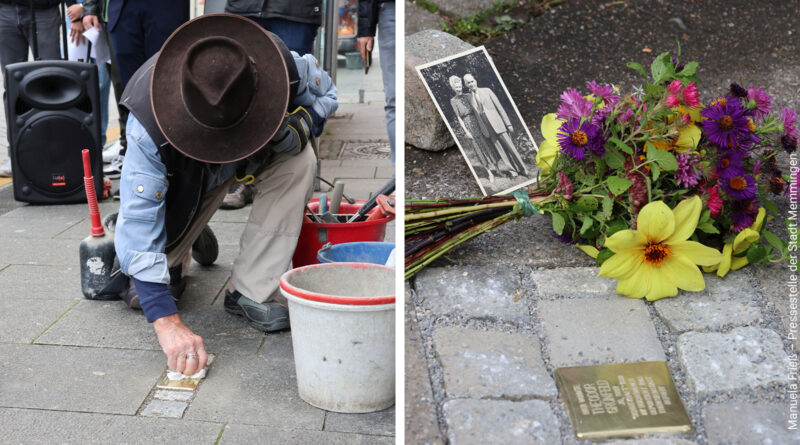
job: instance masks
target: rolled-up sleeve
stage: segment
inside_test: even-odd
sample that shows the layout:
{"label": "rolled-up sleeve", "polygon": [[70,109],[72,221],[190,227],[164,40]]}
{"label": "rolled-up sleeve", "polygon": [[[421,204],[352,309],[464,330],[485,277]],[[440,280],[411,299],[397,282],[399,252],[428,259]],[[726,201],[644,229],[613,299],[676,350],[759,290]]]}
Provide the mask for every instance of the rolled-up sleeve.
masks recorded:
{"label": "rolled-up sleeve", "polygon": [[115,246],[122,270],[126,274],[144,282],[169,284],[170,278],[165,250],[166,239],[165,221],[165,202],[168,184],[166,167],[162,162],[157,148],[140,123],[131,114],[127,123],[128,145],[120,185],[121,205],[115,231]]}
{"label": "rolled-up sleeve", "polygon": [[320,67],[318,62],[313,55],[309,54],[302,56],[298,55],[296,52],[292,52],[300,76],[300,80],[295,104],[312,109],[321,119],[326,119],[333,115],[338,108],[338,91],[329,74]]}

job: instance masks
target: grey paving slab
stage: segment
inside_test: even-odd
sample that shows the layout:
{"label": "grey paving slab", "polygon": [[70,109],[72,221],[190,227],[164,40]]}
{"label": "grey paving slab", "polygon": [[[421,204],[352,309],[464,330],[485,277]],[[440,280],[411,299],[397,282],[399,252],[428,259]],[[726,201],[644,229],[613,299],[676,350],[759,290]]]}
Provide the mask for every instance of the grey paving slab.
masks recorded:
{"label": "grey paving slab", "polygon": [[90,235],[91,224],[88,218],[77,222],[69,227],[59,232],[53,236],[53,238],[60,239],[66,239],[80,241],[84,239]]}
{"label": "grey paving slab", "polygon": [[530,279],[535,284],[537,294],[541,297],[557,297],[561,296],[570,297],[599,296],[617,295],[616,288],[616,281],[605,277],[597,277],[599,268],[593,267],[563,267],[552,269],[538,269],[531,272]]}
{"label": "grey paving slab", "polygon": [[506,268],[495,266],[485,267],[462,267],[426,268],[415,277],[416,290],[424,308],[437,316],[456,315],[472,318],[519,323],[525,323],[530,319],[526,302],[521,297],[519,278],[516,273]]}
{"label": "grey paving slab", "polygon": [[243,208],[239,209],[231,210],[223,210],[221,209],[214,213],[210,221],[213,222],[238,222],[242,223],[247,222],[248,218],[249,218],[252,207],[248,205]]}
{"label": "grey paving slab", "polygon": [[730,274],[723,279],[709,274],[705,274],[706,290],[698,293],[681,291],[676,298],[666,298],[656,301],[654,305],[659,314],[673,331],[680,332],[691,330],[719,329],[728,325],[751,323],[760,319],[762,314],[754,298],[756,292],[745,273]]}
{"label": "grey paving slab", "polygon": [[328,412],[325,422],[325,431],[367,434],[383,436],[395,436],[395,423],[396,411],[394,406],[387,409],[372,413],[350,414]]}
{"label": "grey paving slab", "polygon": [[407,288],[406,292],[405,317],[405,406],[405,436],[407,443],[430,444],[443,444],[444,440],[440,431],[436,411],[436,402],[434,401],[429,372],[425,357],[424,345],[419,330],[413,305]]}
{"label": "grey paving slab", "polygon": [[[75,226],[80,222],[81,218],[50,218],[46,219],[42,218],[11,218],[6,216],[0,218],[0,232],[6,237],[24,239],[30,238],[49,239]],[[89,227],[84,230],[83,238],[89,235]]]}
{"label": "grey paving slab", "polygon": [[193,393],[191,391],[179,390],[164,390],[163,389],[155,391],[153,398],[166,401],[189,401],[193,397]]}
{"label": "grey paving slab", "polygon": [[122,300],[110,301],[101,301],[81,300],[78,304],[36,340],[37,344],[81,346],[111,348],[146,349],[161,351],[152,326],[146,320],[141,310],[130,309]]}
{"label": "grey paving slab", "polygon": [[225,244],[230,245],[234,245],[238,247],[242,232],[243,232],[246,224],[237,222],[211,222],[209,225],[212,229],[220,245]]}
{"label": "grey paving slab", "polygon": [[559,423],[548,403],[536,400],[519,402],[500,400],[484,400],[457,399],[447,401],[443,407],[443,414],[447,423],[449,443],[456,445],[473,444],[535,444],[550,445],[560,443]]}
{"label": "grey paving slab", "polygon": [[538,339],[521,334],[473,330],[459,327],[449,327],[436,330],[433,335],[436,352],[444,370],[445,388],[448,398],[488,398],[517,400],[533,397],[555,397],[557,390],[553,380],[545,368],[541,355]]}
{"label": "grey paving slab", "polygon": [[268,336],[258,356],[249,356],[221,352],[214,364],[213,371],[198,389],[197,393],[190,407],[184,415],[186,419],[222,422],[239,422],[252,425],[264,425],[277,428],[322,430],[325,411],[313,407],[302,401],[297,392],[295,369],[289,335]]}
{"label": "grey paving slab", "polygon": [[549,353],[551,366],[555,367],[610,363],[645,361],[665,361],[664,352],[643,300],[634,300],[617,296],[603,298],[599,297],[545,301],[539,302],[539,311],[546,340],[546,348]]}
{"label": "grey paving slab", "polygon": [[[27,300],[44,299],[50,300],[54,299],[73,300],[84,297],[81,292],[80,271],[76,266],[11,265],[0,270],[0,300],[23,298]],[[75,258],[78,259],[78,251],[76,248],[73,253]],[[3,248],[3,255],[6,255],[7,250]]]}
{"label": "grey paving slab", "polygon": [[372,179],[376,178],[376,173],[377,167],[373,166],[349,165],[343,165],[339,167],[327,167],[324,171],[324,176],[326,180],[333,182],[336,180],[342,180],[345,184],[345,193],[347,193],[349,188],[347,185],[349,183],[348,179]]}
{"label": "grey paving slab", "polygon": [[[213,306],[203,304],[186,308],[183,305],[179,306],[182,320],[194,333],[202,337],[207,351],[216,354],[239,354],[247,356],[256,354],[264,337],[263,333],[249,326],[243,317],[236,316],[225,312],[223,308],[224,296],[220,296]],[[276,334],[288,336],[288,334]]]}
{"label": "grey paving slab", "polygon": [[753,327],[740,327],[725,333],[703,333],[691,332],[683,334],[678,338],[677,349],[681,364],[686,372],[687,378],[694,391],[701,394],[706,394],[718,391],[728,391],[771,384],[787,382],[788,355],[783,351],[783,346],[779,335],[771,330]]}
{"label": "grey paving slab", "polygon": [[0,375],[4,376],[0,383],[0,406],[134,415],[164,369],[163,352],[152,351],[24,345],[0,344]]}
{"label": "grey paving slab", "polygon": [[[323,174],[326,168],[331,167],[337,167],[342,165],[342,160],[340,159],[322,159],[320,160],[321,164],[321,168],[323,169]],[[336,141],[336,144],[340,146],[341,147],[342,142],[340,141]],[[324,178],[324,173],[323,175]]]}
{"label": "grey paving slab", "polygon": [[800,443],[800,429],[789,430],[789,403],[753,403],[730,402],[721,404],[710,404],[703,409],[703,420],[708,444],[717,445],[738,443],[757,444],[795,444]]}
{"label": "grey paving slab", "polygon": [[5,408],[0,408],[0,435],[4,443],[13,444],[45,445],[60,444],[88,445],[99,444],[137,444],[146,445],[155,444],[200,443],[213,444],[222,430],[221,424],[130,416]]}
{"label": "grey paving slab", "polygon": [[200,305],[209,305],[218,297],[224,297],[224,290],[230,275],[229,268],[215,265],[210,267],[202,266],[197,263],[192,264],[197,267],[191,268],[186,278],[187,286],[178,306],[181,311]]}
{"label": "grey paving slab", "polygon": [[378,166],[375,175],[376,178],[382,178],[387,180],[396,175],[397,171],[396,171],[395,167],[389,166]]}
{"label": "grey paving slab", "polygon": [[342,433],[322,431],[278,429],[260,426],[246,425],[232,423],[226,425],[220,441],[219,445],[240,444],[247,444],[280,445],[288,444],[303,445],[317,445],[321,444],[340,445],[391,445],[395,443],[395,439],[390,437],[371,435]]}
{"label": "grey paving slab", "polygon": [[[25,205],[15,209],[3,215],[3,218],[17,218],[50,220],[51,219],[70,219],[78,221],[84,219],[88,221],[89,213],[88,204],[82,204],[58,205],[49,205],[45,206],[37,205]],[[109,200],[98,202],[98,209],[102,217],[118,211],[119,207],[119,201]]]}
{"label": "grey paving slab", "polygon": [[[54,265],[68,267],[79,270],[79,241],[64,239],[33,239],[12,238],[4,240],[3,256],[6,263],[15,264]],[[80,296],[80,287],[75,290]]]}
{"label": "grey paving slab", "polygon": [[[760,286],[761,290],[769,308],[776,310],[780,317],[785,329],[789,331],[793,330],[797,333],[797,326],[791,327],[793,317],[791,305],[790,292],[788,285],[793,274],[797,278],[797,273],[791,273],[786,262],[777,264],[759,265],[759,267],[749,268],[755,277]],[[795,350],[800,351],[800,335],[796,335],[794,342]]]}
{"label": "grey paving slab", "polygon": [[168,401],[156,399],[152,399],[141,412],[140,415],[146,417],[160,417],[180,419],[188,406],[188,402],[178,401]]}
{"label": "grey paving slab", "polygon": [[46,330],[55,321],[79,301],[77,300],[28,300],[23,297],[12,299],[0,299],[0,324],[2,328],[0,332],[0,343],[29,343]]}
{"label": "grey paving slab", "polygon": [[346,182],[346,188],[345,192],[353,199],[368,199],[385,185],[388,179],[348,179]]}
{"label": "grey paving slab", "polygon": [[646,438],[623,440],[618,440],[605,443],[608,445],[694,445],[698,442],[690,441],[685,439],[673,437],[652,437],[654,438],[646,437]]}

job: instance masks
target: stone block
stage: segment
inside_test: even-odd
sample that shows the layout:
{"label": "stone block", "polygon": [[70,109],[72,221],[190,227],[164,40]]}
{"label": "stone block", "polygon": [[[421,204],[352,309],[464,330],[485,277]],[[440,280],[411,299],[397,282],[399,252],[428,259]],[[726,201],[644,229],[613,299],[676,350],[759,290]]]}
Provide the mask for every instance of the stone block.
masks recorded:
{"label": "stone block", "polygon": [[502,400],[484,400],[456,399],[447,401],[443,407],[443,414],[448,427],[448,438],[450,443],[462,445],[467,444],[533,444],[549,445],[561,443],[559,424],[548,403],[537,400],[514,402]]}
{"label": "stone block", "polygon": [[599,297],[543,301],[539,302],[539,311],[546,340],[546,348],[549,352],[551,365],[555,367],[627,362],[650,361],[664,361],[665,357],[662,347],[643,301],[618,297]]}
{"label": "stone block", "polygon": [[377,412],[368,413],[350,414],[332,412],[328,412],[325,422],[325,431],[349,433],[357,433],[393,437],[395,434],[395,420],[396,412],[394,406]]}
{"label": "stone block", "polygon": [[405,45],[406,51],[404,73],[405,71],[405,135],[406,143],[418,148],[434,151],[440,151],[455,145],[454,141],[416,70],[416,66],[465,51],[475,47],[443,31],[426,30],[406,37]]}
{"label": "stone block", "polygon": [[740,327],[725,333],[703,333],[691,332],[683,334],[678,338],[677,347],[681,364],[694,391],[701,394],[707,394],[719,391],[731,391],[778,383],[786,383],[788,360],[779,335],[771,330],[753,327]]}
{"label": "stone block", "polygon": [[760,319],[762,315],[758,306],[754,300],[755,290],[744,273],[735,273],[727,276],[723,279],[713,275],[705,274],[706,290],[698,293],[681,291],[676,298],[666,298],[656,301],[654,305],[659,314],[674,332],[680,332],[691,330],[719,329],[725,326],[753,322]]}
{"label": "stone block", "polygon": [[290,444],[301,445],[317,445],[321,444],[332,445],[392,445],[396,442],[393,437],[359,434],[293,429],[276,428],[260,426],[246,425],[232,423],[226,425],[219,442],[220,445],[251,444],[278,445]]}
{"label": "stone block", "polygon": [[511,269],[496,266],[478,267],[426,268],[415,277],[417,293],[425,309],[438,316],[451,315],[501,322],[526,323],[530,320],[527,303],[522,299],[518,274]]}
{"label": "stone block", "polygon": [[436,0],[435,3],[439,10],[453,17],[463,17],[470,16],[491,8],[497,3],[496,0]]}
{"label": "stone block", "polygon": [[533,397],[554,397],[556,393],[555,383],[545,368],[541,355],[538,339],[515,333],[476,331],[464,328],[441,328],[434,331],[434,340],[436,351],[444,371],[445,387],[448,397],[508,399],[523,399]]}
{"label": "stone block", "polygon": [[425,30],[441,30],[444,21],[439,15],[408,0],[405,0],[405,35],[410,35]]}
{"label": "stone block", "polygon": [[703,409],[703,419],[708,443],[714,445],[738,443],[747,444],[781,444],[800,443],[800,429],[788,430],[788,424],[789,407],[788,403],[753,403],[730,402],[718,404],[710,404]]}
{"label": "stone block", "polygon": [[188,406],[188,402],[176,401],[169,401],[154,399],[149,402],[140,415],[146,417],[163,417],[180,419]]}
{"label": "stone block", "polygon": [[444,443],[439,427],[428,368],[425,358],[424,344],[419,331],[415,315],[414,307],[407,290],[405,309],[405,435],[407,443],[417,443],[440,444]]}
{"label": "stone block", "polygon": [[179,401],[188,402],[192,398],[193,394],[191,391],[179,390],[166,390],[160,389],[156,390],[153,397],[156,399],[167,401]]}
{"label": "stone block", "polygon": [[601,296],[616,295],[616,281],[605,277],[596,276],[600,268],[592,267],[560,267],[553,269],[541,269],[532,271],[530,278],[536,286],[536,292],[541,297],[556,297],[560,296],[573,297]]}

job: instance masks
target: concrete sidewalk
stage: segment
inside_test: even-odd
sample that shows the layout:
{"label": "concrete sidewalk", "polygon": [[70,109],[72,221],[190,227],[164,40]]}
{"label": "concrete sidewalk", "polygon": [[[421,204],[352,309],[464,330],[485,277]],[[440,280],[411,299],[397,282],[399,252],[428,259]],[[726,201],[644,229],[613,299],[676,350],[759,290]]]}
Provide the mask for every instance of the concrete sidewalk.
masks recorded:
{"label": "concrete sidewalk", "polygon": [[[318,409],[300,400],[297,390],[290,332],[264,335],[247,326],[243,319],[227,314],[222,307],[224,291],[250,209],[217,212],[210,223],[220,243],[220,255],[213,267],[203,267],[193,262],[188,278],[188,288],[178,306],[184,322],[204,339],[208,352],[217,355],[207,377],[194,392],[156,390],[155,385],[165,370],[165,360],[153,330],[140,311],[128,309],[122,301],[101,302],[85,300],[81,293],[78,254],[79,242],[90,233],[87,204],[35,206],[14,202],[11,183],[0,187],[0,334],[0,443],[149,443],[391,444],[395,434],[395,409],[360,415],[339,414]],[[364,200],[393,176],[380,100],[364,104],[343,104],[321,139],[322,176],[331,181],[346,180],[345,194]],[[103,216],[117,211],[120,202],[108,200],[99,205]],[[394,241],[394,223],[389,224],[385,239]],[[0,131],[5,141],[5,118]]]}

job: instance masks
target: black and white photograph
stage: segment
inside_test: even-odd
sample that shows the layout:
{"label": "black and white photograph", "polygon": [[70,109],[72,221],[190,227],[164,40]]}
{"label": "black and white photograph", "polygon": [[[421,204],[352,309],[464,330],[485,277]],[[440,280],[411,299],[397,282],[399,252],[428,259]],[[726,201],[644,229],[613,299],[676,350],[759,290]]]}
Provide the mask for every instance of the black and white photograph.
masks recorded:
{"label": "black and white photograph", "polygon": [[535,158],[538,148],[485,48],[481,47],[415,67],[477,181],[484,196],[504,194],[535,182],[537,177]]}

